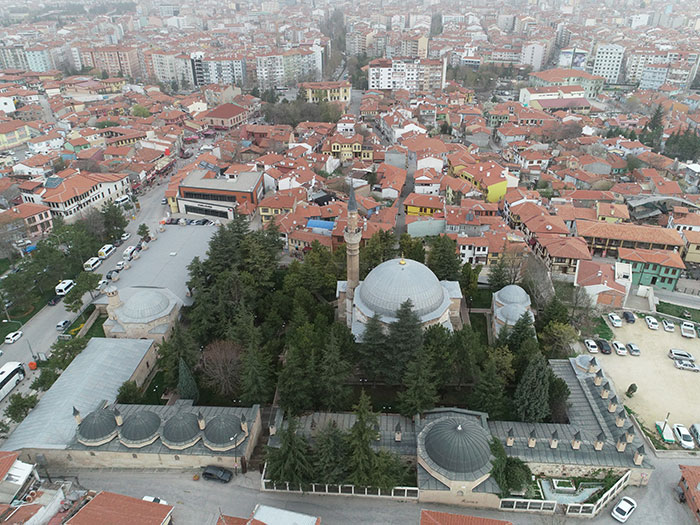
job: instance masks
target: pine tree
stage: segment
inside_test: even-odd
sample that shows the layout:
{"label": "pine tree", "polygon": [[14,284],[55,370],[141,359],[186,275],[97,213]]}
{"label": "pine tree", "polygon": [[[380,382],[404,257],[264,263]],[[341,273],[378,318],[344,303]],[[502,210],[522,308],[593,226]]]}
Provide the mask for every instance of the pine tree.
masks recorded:
{"label": "pine tree", "polygon": [[183,358],[180,358],[179,363],[178,386],[177,390],[181,399],[190,399],[196,402],[198,398],[199,394],[197,385],[188,366]]}
{"label": "pine tree", "polygon": [[464,326],[461,330],[453,332],[451,340],[451,344],[455,351],[454,373],[458,387],[471,382],[476,375],[477,368],[476,363],[481,361],[485,355],[485,351],[479,335],[468,326]]}
{"label": "pine tree", "polygon": [[350,392],[349,386],[347,384],[350,374],[350,365],[342,356],[335,336],[332,331],[320,364],[320,376],[319,374],[321,395],[320,397],[321,405],[331,412],[333,412],[345,409]]}
{"label": "pine tree", "polygon": [[467,261],[462,267],[459,277],[460,286],[463,296],[467,302],[468,307],[470,307],[474,297],[476,295],[478,288],[478,280],[482,267],[481,265],[471,266],[473,265]]}
{"label": "pine tree", "polygon": [[403,233],[400,238],[399,244],[402,257],[424,263],[425,261],[425,250],[422,239],[412,237],[407,233]]}
{"label": "pine tree", "polygon": [[532,317],[530,312],[524,312],[518,320],[509,331],[508,344],[509,349],[515,354],[519,354],[522,346],[525,340],[534,338],[535,334],[532,322]]}
{"label": "pine tree", "polygon": [[246,349],[243,354],[241,360],[241,366],[240,383],[242,391],[241,398],[243,404],[247,406],[254,404],[263,404],[269,401],[270,395],[272,388],[272,366],[269,359],[264,352],[257,344]]}
{"label": "pine tree", "polygon": [[509,282],[506,259],[503,253],[497,259],[489,268],[488,280],[489,286],[494,292],[499,290],[510,283]]}
{"label": "pine tree", "polygon": [[357,403],[354,407],[355,422],[351,428],[348,438],[348,482],[357,486],[371,486],[376,476],[376,455],[371,447],[370,443],[378,437],[375,428],[377,424],[377,416],[372,410],[370,398],[363,390]]}
{"label": "pine tree", "polygon": [[451,338],[451,334],[443,325],[435,324],[428,327],[424,332],[424,341],[423,345],[432,363],[437,387],[441,388],[448,384],[454,378],[454,369],[456,356],[455,347],[452,343]]}
{"label": "pine tree", "polygon": [[308,374],[307,359],[309,348],[302,343],[298,342],[289,345],[285,356],[285,362],[279,375],[278,388],[280,403],[284,410],[294,415],[309,409],[313,406],[313,383],[317,378]]}
{"label": "pine tree", "polygon": [[544,357],[540,354],[536,354],[530,361],[518,384],[514,396],[515,411],[521,421],[530,422],[542,422],[550,415],[549,396],[549,370],[548,365]]}
{"label": "pine tree", "polygon": [[499,419],[505,417],[506,413],[506,405],[505,384],[501,376],[499,375],[495,359],[491,357],[486,361],[485,365],[472,394],[472,401],[471,408],[488,413],[490,419]]}
{"label": "pine tree", "polygon": [[403,376],[404,371],[407,364],[422,345],[423,341],[422,327],[419,319],[413,310],[413,304],[409,298],[400,307],[396,313],[396,321],[390,324],[387,340],[387,348],[390,352],[391,360],[386,369],[386,381],[391,384],[399,384]]}
{"label": "pine tree", "polygon": [[433,272],[439,280],[445,280],[454,281],[458,279],[461,265],[459,256],[457,252],[457,246],[456,241],[446,235],[440,235],[433,240],[427,259],[427,265]]}
{"label": "pine tree", "polygon": [[347,461],[347,444],[346,437],[342,431],[338,428],[336,423],[332,420],[320,431],[315,440],[314,455],[314,480],[320,483],[333,484],[339,484],[344,482],[346,474],[345,468]]}
{"label": "pine tree", "polygon": [[567,324],[569,320],[569,317],[567,308],[555,294],[545,307],[541,315],[538,315],[536,322],[538,331],[544,329],[549,323],[554,322]]}
{"label": "pine tree", "polygon": [[382,376],[382,372],[387,361],[385,357],[388,355],[387,341],[387,337],[384,332],[384,328],[379,314],[376,314],[366,322],[362,338],[362,342],[358,345],[359,361],[359,367],[362,375],[374,383]]}
{"label": "pine tree", "polygon": [[408,417],[412,417],[434,407],[435,404],[439,398],[437,391],[436,382],[431,354],[422,346],[416,353],[406,368],[403,380],[404,389],[398,396],[399,404],[401,413]]}
{"label": "pine tree", "polygon": [[269,479],[278,482],[288,482],[295,485],[311,480],[313,473],[308,443],[305,437],[297,433],[297,419],[291,416],[288,420],[287,428],[280,430],[280,448],[267,448],[267,474]]}

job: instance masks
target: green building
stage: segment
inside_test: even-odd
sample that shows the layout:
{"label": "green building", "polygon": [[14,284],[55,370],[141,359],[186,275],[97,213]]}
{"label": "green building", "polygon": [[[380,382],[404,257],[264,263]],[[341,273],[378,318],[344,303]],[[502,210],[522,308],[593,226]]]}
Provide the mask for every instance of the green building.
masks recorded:
{"label": "green building", "polygon": [[638,249],[619,248],[619,260],[631,264],[632,268],[632,285],[640,285],[653,286],[657,288],[673,291],[685,265],[679,253],[674,251]]}

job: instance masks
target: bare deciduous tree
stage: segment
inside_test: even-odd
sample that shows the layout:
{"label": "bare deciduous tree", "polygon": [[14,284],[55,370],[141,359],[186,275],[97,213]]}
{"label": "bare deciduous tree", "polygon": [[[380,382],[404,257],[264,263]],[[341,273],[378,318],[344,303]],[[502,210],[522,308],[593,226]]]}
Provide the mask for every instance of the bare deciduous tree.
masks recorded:
{"label": "bare deciduous tree", "polygon": [[222,340],[216,340],[206,346],[204,350],[200,367],[204,377],[204,383],[208,386],[215,389],[223,396],[232,396],[238,389],[240,370],[240,358],[242,351],[242,347],[234,342]]}
{"label": "bare deciduous tree", "polygon": [[530,293],[538,309],[543,308],[551,299],[555,293],[550,273],[545,263],[537,256],[533,254],[529,254],[523,265],[522,274],[522,281],[524,286]]}

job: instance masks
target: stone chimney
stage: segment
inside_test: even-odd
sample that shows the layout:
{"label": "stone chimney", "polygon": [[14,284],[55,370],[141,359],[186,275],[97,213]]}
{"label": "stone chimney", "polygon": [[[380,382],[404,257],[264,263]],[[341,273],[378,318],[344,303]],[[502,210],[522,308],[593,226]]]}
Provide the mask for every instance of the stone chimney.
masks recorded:
{"label": "stone chimney", "polygon": [[402,430],[400,422],[395,426],[395,436],[394,438],[396,442],[401,442],[402,440]]}
{"label": "stone chimney", "polygon": [[528,445],[529,448],[534,448],[536,444],[537,440],[536,441],[535,429],[533,428],[529,434]]}
{"label": "stone chimney", "polygon": [[574,435],[571,444],[573,450],[578,450],[580,449],[581,441],[581,436],[580,431],[577,431]]}
{"label": "stone chimney", "polygon": [[634,428],[632,424],[630,424],[625,430],[625,434],[626,442],[628,443],[632,443],[634,439],[635,435]]}
{"label": "stone chimney", "polygon": [[75,419],[78,425],[81,424],[82,420],[82,418],[79,411],[78,410],[74,405],[73,407],[73,416]]}
{"label": "stone chimney", "polygon": [[[240,418],[241,425],[241,429],[247,436],[248,432],[248,428],[246,416],[242,414]],[[270,426],[270,435],[273,435],[272,430],[274,427]]]}
{"label": "stone chimney", "polygon": [[616,419],[615,423],[618,428],[622,428],[626,420],[625,415],[624,409],[621,408],[616,414]]}
{"label": "stone chimney", "polygon": [[599,386],[601,385],[604,378],[603,372],[600,368],[596,373],[594,380],[594,384],[595,386]]}
{"label": "stone chimney", "polygon": [[514,434],[512,426],[508,431],[507,435],[506,444],[507,447],[512,447],[514,443]]}
{"label": "stone chimney", "polygon": [[591,357],[590,362],[589,360],[588,370],[587,368],[588,373],[595,373],[600,370],[597,361],[595,357]]}
{"label": "stone chimney", "polygon": [[550,442],[550,448],[555,450],[558,446],[558,431],[554,430],[551,435]]}
{"label": "stone chimney", "polygon": [[113,410],[114,415],[117,426],[121,426],[123,423],[123,418],[119,410],[115,407]]}
{"label": "stone chimney", "polygon": [[614,394],[613,396],[609,401],[608,408],[608,412],[611,413],[615,413],[617,409],[618,405],[618,401],[616,396]]}
{"label": "stone chimney", "polygon": [[605,438],[605,434],[602,432],[600,433],[599,433],[594,442],[594,448],[597,452],[598,451],[602,450],[604,443]]}
{"label": "stone chimney", "polygon": [[[276,434],[276,425],[273,421],[273,423],[269,425],[269,435],[272,436]],[[242,424],[241,426],[243,426],[243,421]]]}
{"label": "stone chimney", "polygon": [[608,381],[606,381],[603,385],[600,392],[600,395],[602,399],[606,399],[609,397],[610,391],[610,385]]}
{"label": "stone chimney", "polygon": [[200,430],[204,430],[206,425],[205,420],[200,410],[197,415],[197,417],[198,425]]}
{"label": "stone chimney", "polygon": [[621,433],[618,437],[616,444],[616,448],[618,452],[624,452],[626,448],[627,444],[626,433]]}
{"label": "stone chimney", "polygon": [[635,465],[639,466],[642,464],[644,457],[644,448],[642,444],[638,449],[635,450],[635,455],[634,453],[633,461]]}
{"label": "stone chimney", "polygon": [[120,298],[117,288],[112,283],[104,289],[104,293],[108,296],[108,303],[107,308],[108,318],[112,320],[116,319],[116,315],[115,310],[123,304]]}

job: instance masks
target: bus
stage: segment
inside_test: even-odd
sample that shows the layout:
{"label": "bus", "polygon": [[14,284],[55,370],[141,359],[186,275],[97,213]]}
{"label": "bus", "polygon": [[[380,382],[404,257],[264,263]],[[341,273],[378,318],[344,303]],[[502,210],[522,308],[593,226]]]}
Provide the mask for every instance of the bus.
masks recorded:
{"label": "bus", "polygon": [[133,257],[133,255],[136,250],[136,246],[129,246],[124,250],[123,255],[123,259],[126,261],[131,261]]}
{"label": "bus", "polygon": [[23,380],[25,376],[24,366],[19,362],[8,362],[0,368],[0,401],[10,394],[17,384]]}
{"label": "bus", "polygon": [[56,295],[60,296],[64,296],[75,286],[75,282],[72,280],[63,280],[55,287],[55,291]]}
{"label": "bus", "polygon": [[95,270],[102,262],[101,258],[96,257],[92,257],[86,261],[83,266],[85,271],[89,272]]}
{"label": "bus", "polygon": [[101,259],[105,259],[109,257],[115,250],[115,247],[111,244],[105,244],[98,252],[98,257]]}
{"label": "bus", "polygon": [[124,195],[115,199],[114,202],[115,204],[120,206],[126,204],[130,199],[128,195]]}

